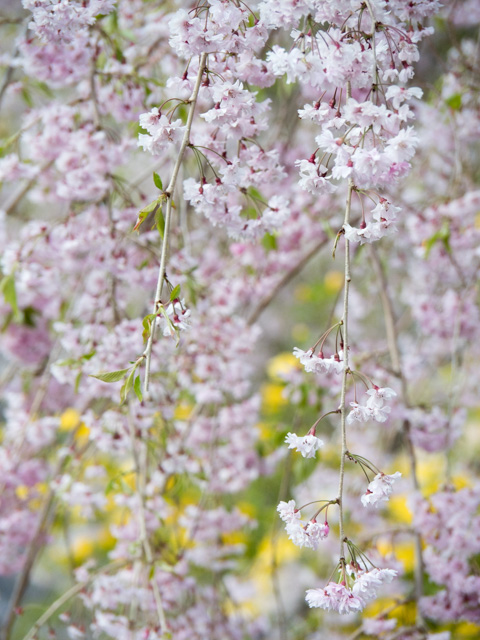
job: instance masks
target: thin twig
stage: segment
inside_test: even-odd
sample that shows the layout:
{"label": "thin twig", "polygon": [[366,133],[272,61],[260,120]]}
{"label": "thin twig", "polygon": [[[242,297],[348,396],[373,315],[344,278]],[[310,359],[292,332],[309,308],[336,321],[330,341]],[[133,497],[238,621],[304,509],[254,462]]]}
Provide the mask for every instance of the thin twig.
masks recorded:
{"label": "thin twig", "polygon": [[95,60],[92,59],[92,66],[90,74],[90,94],[91,100],[93,107],[93,120],[94,126],[98,129],[101,125],[101,116],[98,102],[98,98],[95,84],[96,66]]}
{"label": "thin twig", "polygon": [[[288,620],[285,606],[281,591],[278,570],[279,565],[278,560],[278,547],[279,519],[275,518],[271,536],[271,581],[276,605],[279,636],[279,640],[288,640]],[[287,498],[287,493],[292,470],[292,456],[288,456],[285,463],[280,486],[278,497],[279,502]]]}
{"label": "thin twig", "polygon": [[[350,263],[350,251],[349,242],[345,237],[345,261],[344,284],[344,299],[342,320],[343,342],[343,349],[344,367],[340,402],[341,420],[341,452],[339,478],[339,486],[337,499],[339,508],[340,563],[343,570],[345,566],[345,551],[344,546],[345,542],[343,504],[343,492],[345,469],[345,459],[347,450],[346,433],[346,394],[349,371],[348,365],[349,357],[348,359],[349,338],[348,331],[349,289],[351,280]],[[345,226],[349,224],[350,220],[352,194],[354,187],[353,181],[350,177],[348,185],[344,221]],[[347,99],[350,94],[350,86],[348,82],[347,89]]]}
{"label": "thin twig", "polygon": [[15,210],[17,206],[31,188],[37,181],[39,176],[53,165],[53,159],[40,167],[39,173],[34,176],[30,179],[21,187],[14,193],[12,195],[5,205],[4,210],[5,215],[9,215]]}
{"label": "thin twig", "polygon": [[371,19],[371,35],[372,41],[373,63],[373,76],[372,80],[374,84],[374,87],[372,87],[372,101],[373,99],[373,93],[377,90],[378,77],[377,66],[376,45],[376,41],[375,37],[376,31],[376,21],[372,5],[370,0],[365,0],[366,6]]}
{"label": "thin twig", "polygon": [[[134,426],[129,419],[129,425],[132,442],[132,449],[136,470],[136,476],[138,479],[138,500],[139,504],[138,515],[138,520],[140,532],[140,541],[149,570],[154,566],[154,558],[148,535],[146,523],[145,504],[145,498],[148,458],[148,451],[147,447],[144,443],[139,442],[141,449],[141,459],[137,447],[137,440]],[[151,581],[160,628],[161,634],[167,631],[167,624],[161,596],[155,574],[153,573]],[[133,602],[131,612],[137,607]]]}
{"label": "thin twig", "polygon": [[[14,64],[10,64],[7,69],[4,78],[3,82],[0,88],[0,110],[7,90],[12,81],[14,72],[16,68]],[[17,24],[21,24],[25,20],[24,18],[12,19],[6,17],[4,18],[0,18],[0,25],[6,23]],[[18,57],[20,49],[20,45],[17,45],[14,50],[12,56],[12,60]],[[29,20],[27,19],[24,32],[25,37],[28,31]]]}
{"label": "thin twig", "polygon": [[306,265],[327,243],[329,239],[324,238],[308,251],[293,268],[289,270],[271,290],[259,303],[251,313],[246,322],[250,325],[256,322],[259,317],[281,290],[300,272],[301,272]]}
{"label": "thin twig", "polygon": [[[199,68],[195,85],[191,96],[189,100],[190,108],[187,119],[184,135],[168,186],[164,193],[167,199],[165,221],[164,233],[158,278],[154,301],[153,314],[156,314],[160,303],[163,289],[166,265],[171,217],[172,211],[173,195],[186,148],[190,143],[190,135],[195,109],[202,80],[207,60],[208,54],[203,53],[200,59]],[[144,397],[148,399],[152,350],[156,327],[156,323],[152,322],[152,327],[145,351],[144,350],[145,362]]]}
{"label": "thin twig", "polygon": [[90,575],[88,579],[82,582],[77,583],[60,596],[38,619],[28,632],[23,638],[23,640],[32,640],[43,625],[67,602],[85,589],[98,575],[107,573],[116,569],[120,569],[129,563],[129,560],[115,560]]}
{"label": "thin twig", "polygon": [[[387,282],[383,267],[375,247],[371,245],[372,264],[380,286],[380,294],[383,308],[388,347],[393,369],[401,384],[401,398],[405,406],[409,405],[408,389],[406,379],[403,372],[398,344],[398,338],[395,317],[391,300],[389,295]],[[423,585],[424,565],[421,533],[415,532],[415,552],[416,556],[415,571],[415,589],[417,604],[417,625],[421,627],[424,623],[418,604],[423,594]],[[410,463],[410,470],[415,491],[419,490],[420,486],[418,481],[416,456],[410,433],[410,424],[406,419],[403,423],[403,430],[406,442],[408,455]]]}
{"label": "thin twig", "polygon": [[[0,637],[1,640],[8,640],[10,636],[15,619],[17,609],[22,599],[29,582],[30,574],[38,554],[42,548],[41,539],[50,515],[55,496],[55,491],[51,486],[45,497],[39,513],[36,529],[26,550],[24,563],[15,583],[14,587],[4,619],[4,622]],[[56,478],[61,472],[66,462],[64,458],[57,463],[51,478]],[[71,435],[70,440],[67,446],[71,446],[74,441],[76,430]]]}

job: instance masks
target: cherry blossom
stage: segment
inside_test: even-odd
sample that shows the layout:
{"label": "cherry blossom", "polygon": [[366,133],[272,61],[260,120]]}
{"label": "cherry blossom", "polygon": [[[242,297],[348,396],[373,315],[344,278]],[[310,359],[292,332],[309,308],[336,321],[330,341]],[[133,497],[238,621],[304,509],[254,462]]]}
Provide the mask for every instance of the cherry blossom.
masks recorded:
{"label": "cherry blossom", "polygon": [[344,355],[340,352],[334,356],[327,358],[314,355],[313,351],[311,349],[306,352],[296,347],[293,349],[293,355],[298,358],[305,368],[306,372],[314,372],[319,373],[323,371],[328,372],[332,371],[339,374],[344,368],[342,357]]}
{"label": "cherry blossom", "polygon": [[[443,637],[437,625],[478,624],[479,487],[475,474],[472,420],[478,407],[479,279],[478,98],[478,47],[471,35],[479,17],[475,3],[333,0],[260,0],[250,5],[220,0],[182,6],[130,0],[23,0],[24,15],[2,15],[2,133],[0,173],[4,198],[0,215],[1,275],[2,439],[0,449],[0,572],[15,582],[2,624],[9,639],[15,617],[21,618],[24,592],[43,548],[50,558],[85,534],[96,549],[76,571],[70,614],[34,623],[26,638],[51,630],[75,638],[101,635],[122,640],[153,640],[167,637],[217,640],[274,637],[277,612],[264,592],[264,548],[274,550],[276,599],[286,603],[293,628],[304,628],[303,612],[294,603],[315,569],[325,587],[306,591],[309,606],[347,615],[359,629],[342,629],[334,616],[323,617],[314,638],[359,634]],[[387,588],[401,570],[399,559],[366,547],[370,533],[395,528],[380,509],[361,512],[355,487],[365,473],[375,475],[361,499],[364,506],[385,504],[400,473],[386,475],[378,470],[395,464],[400,441],[410,469],[404,484],[412,504],[413,524],[397,533],[415,544],[414,570]],[[368,602],[404,592],[414,600],[423,626],[409,622],[398,599],[400,630],[380,607],[377,619],[359,619]],[[271,537],[271,495],[294,496],[277,506],[291,549],[277,556]],[[430,70],[432,23],[440,34],[443,67]],[[285,444],[303,455],[287,458],[292,472],[283,482]],[[323,413],[306,436],[297,436],[298,424]],[[324,443],[317,434],[330,442],[325,457],[306,463]],[[416,471],[424,467],[435,476],[436,490]],[[265,362],[275,355],[285,364],[279,374]],[[52,576],[64,575],[60,561],[52,563]],[[292,577],[285,594],[282,576],[290,569]],[[60,541],[59,530],[68,524],[69,535]],[[339,582],[327,578],[339,567]]]}
{"label": "cherry blossom", "polygon": [[362,495],[361,499],[363,506],[374,506],[377,508],[384,502],[388,501],[393,489],[392,486],[396,479],[402,476],[401,472],[396,472],[391,475],[380,473],[376,475],[373,481],[369,483],[366,493]]}
{"label": "cherry blossom", "polygon": [[302,437],[292,433],[288,433],[284,441],[289,445],[288,449],[294,449],[302,454],[303,458],[311,458],[315,457],[315,452],[323,446],[323,441],[315,436],[310,434]]}
{"label": "cherry blossom", "polygon": [[306,593],[306,601],[310,607],[314,607],[321,608],[328,611],[334,611],[342,614],[346,614],[363,610],[364,606],[363,601],[344,585],[331,582],[323,589],[309,589]]}
{"label": "cherry blossom", "polygon": [[179,141],[184,133],[184,127],[181,118],[171,122],[165,115],[160,114],[159,110],[155,107],[151,112],[140,115],[139,120],[141,126],[148,131],[148,135],[140,133],[137,144],[154,155],[158,155],[170,145]]}

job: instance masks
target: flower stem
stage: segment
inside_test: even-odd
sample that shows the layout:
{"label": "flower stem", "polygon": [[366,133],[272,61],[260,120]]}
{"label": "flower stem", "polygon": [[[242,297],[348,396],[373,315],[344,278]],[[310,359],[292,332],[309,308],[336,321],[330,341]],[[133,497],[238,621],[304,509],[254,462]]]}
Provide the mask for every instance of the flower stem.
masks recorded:
{"label": "flower stem", "polygon": [[[344,290],[343,315],[342,314],[343,339],[344,367],[340,402],[341,418],[341,449],[338,496],[339,515],[340,555],[340,561],[345,558],[343,498],[343,493],[345,469],[345,459],[347,450],[346,431],[346,398],[347,382],[349,373],[348,360],[348,317],[349,289],[351,280],[350,263],[350,252],[349,241],[345,238]],[[349,178],[345,209],[344,224],[349,224],[350,219],[352,195],[354,188],[353,180]],[[350,96],[351,90],[349,82],[347,85],[347,100]]]}
{"label": "flower stem", "polygon": [[[195,85],[191,96],[188,102],[190,106],[183,138],[168,187],[164,192],[167,198],[164,234],[161,253],[159,272],[152,313],[155,314],[162,295],[166,266],[172,210],[173,196],[178,176],[186,149],[190,143],[190,135],[195,109],[202,80],[206,65],[208,54],[204,52],[201,57]],[[155,333],[156,325],[154,322],[144,353],[146,359],[144,383],[144,397],[148,400],[151,366],[151,356]]]}

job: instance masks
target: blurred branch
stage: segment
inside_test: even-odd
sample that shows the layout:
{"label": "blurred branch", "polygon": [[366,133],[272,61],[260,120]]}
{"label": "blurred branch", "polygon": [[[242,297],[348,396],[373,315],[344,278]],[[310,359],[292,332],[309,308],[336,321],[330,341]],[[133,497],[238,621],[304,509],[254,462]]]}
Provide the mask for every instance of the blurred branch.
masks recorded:
{"label": "blurred branch", "polygon": [[43,625],[67,602],[88,586],[98,575],[108,573],[113,570],[122,568],[130,562],[129,560],[115,560],[90,575],[88,580],[76,584],[68,590],[61,596],[42,614],[24,637],[23,640],[32,640]]}
{"label": "blurred branch", "polygon": [[297,274],[301,272],[311,259],[327,244],[328,240],[327,238],[322,238],[322,240],[309,250],[293,268],[289,270],[271,290],[259,303],[256,308],[255,307],[248,318],[247,322],[250,326],[257,321],[259,317],[270,304],[278,294]]}
{"label": "blurred branch", "polygon": [[[388,285],[384,269],[375,247],[371,245],[371,253],[373,266],[379,285],[389,352],[394,372],[401,384],[401,400],[405,405],[409,406],[408,388],[406,378],[403,372],[402,368],[394,310],[388,290]],[[419,606],[419,601],[423,594],[423,586],[424,564],[421,534],[415,532],[415,552],[416,556],[415,573],[415,589],[417,605],[417,625],[424,625]],[[415,491],[419,491],[420,487],[417,472],[417,464],[416,455],[410,433],[410,425],[408,420],[404,420],[402,426],[407,447],[407,453],[409,458],[411,475]]]}
{"label": "blurred branch", "polygon": [[[24,563],[15,583],[13,591],[6,612],[2,629],[0,631],[0,640],[9,640],[14,623],[17,611],[29,582],[31,572],[37,557],[43,547],[42,538],[47,527],[55,497],[55,490],[50,486],[40,509],[36,529],[26,550]],[[52,474],[52,478],[57,477],[62,471],[68,459],[64,458],[58,462]],[[71,447],[73,443],[77,430],[71,434],[69,441],[66,446]]]}

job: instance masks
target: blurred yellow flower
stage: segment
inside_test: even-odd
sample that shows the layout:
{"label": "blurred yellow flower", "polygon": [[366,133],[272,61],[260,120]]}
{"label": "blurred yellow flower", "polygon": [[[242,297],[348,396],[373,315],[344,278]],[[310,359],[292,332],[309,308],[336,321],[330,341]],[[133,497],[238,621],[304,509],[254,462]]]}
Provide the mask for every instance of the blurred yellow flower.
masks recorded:
{"label": "blurred yellow flower", "polygon": [[78,411],[72,408],[68,408],[60,417],[60,430],[65,431],[70,431],[74,429],[79,425],[80,419],[80,415]]}
{"label": "blurred yellow flower", "polygon": [[283,395],[284,386],[280,384],[268,383],[262,386],[261,392],[263,407],[266,412],[272,412],[277,410],[281,407],[288,403],[287,399]]}
{"label": "blurred yellow flower", "polygon": [[311,300],[313,295],[312,288],[308,285],[303,283],[296,286],[294,291],[294,295],[296,299],[300,302],[307,302]]}
{"label": "blurred yellow flower", "polygon": [[326,291],[331,294],[336,293],[343,287],[344,281],[344,274],[339,271],[330,271],[325,274],[324,282]]}
{"label": "blurred yellow flower", "polygon": [[301,368],[298,359],[290,352],[283,352],[270,359],[267,366],[267,372],[270,378],[275,381],[281,381],[280,375],[287,373],[293,369],[297,369]]}

